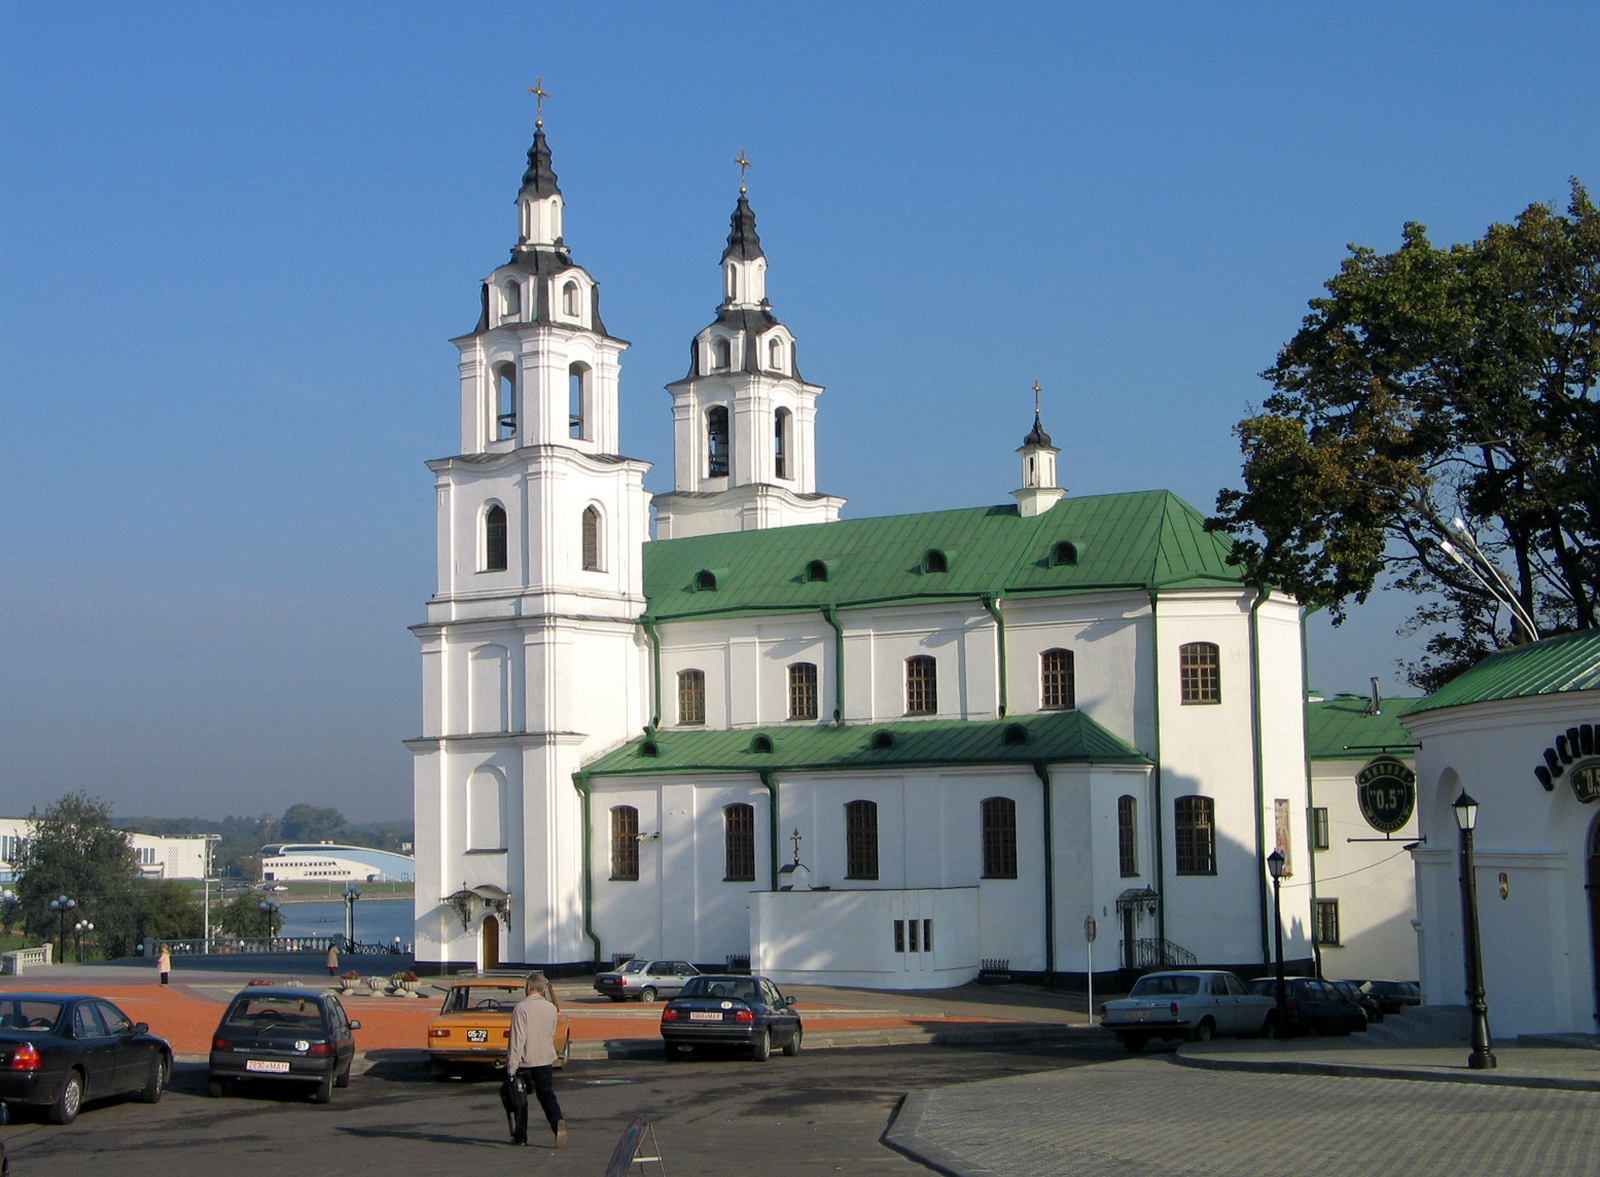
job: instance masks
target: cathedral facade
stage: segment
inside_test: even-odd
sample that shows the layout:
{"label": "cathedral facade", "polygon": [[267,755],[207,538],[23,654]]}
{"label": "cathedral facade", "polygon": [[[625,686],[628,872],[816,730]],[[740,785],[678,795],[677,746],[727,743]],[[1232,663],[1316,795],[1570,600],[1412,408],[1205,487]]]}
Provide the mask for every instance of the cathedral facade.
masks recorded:
{"label": "cathedral facade", "polygon": [[721,264],[722,306],[692,344],[690,370],[671,392],[675,490],[652,497],[643,487],[647,466],[618,452],[619,341],[603,323],[596,280],[572,259],[562,234],[563,200],[541,128],[518,196],[519,234],[510,259],[484,280],[478,326],[460,339],[461,450],[436,462],[438,584],[422,625],[423,733],[414,741],[417,963],[432,969],[518,964],[575,971],[626,954],[743,965],[781,980],[910,989],[962,983],[996,960],[1018,975],[1079,975],[1093,969],[1202,963],[1259,971],[1270,958],[1272,897],[1266,856],[1280,850],[1286,956],[1308,960],[1315,895],[1309,853],[1301,608],[1290,598],[1244,584],[1196,510],[1164,490],[1074,498],[1058,486],[1055,447],[1037,414],[1019,449],[1021,485],[1004,505],[880,518],[840,519],[844,500],[817,490],[816,419],[821,388],[801,376],[794,337],[767,299],[768,264],[742,187]]}

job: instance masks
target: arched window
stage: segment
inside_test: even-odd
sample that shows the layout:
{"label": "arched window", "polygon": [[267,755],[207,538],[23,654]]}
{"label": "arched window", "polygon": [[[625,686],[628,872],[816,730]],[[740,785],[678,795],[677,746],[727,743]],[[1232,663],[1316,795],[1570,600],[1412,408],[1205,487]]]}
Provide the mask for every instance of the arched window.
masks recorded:
{"label": "arched window", "polygon": [[503,506],[494,503],[484,512],[484,551],[482,567],[484,571],[505,571],[508,566],[507,517]]}
{"label": "arched window", "polygon": [[729,474],[730,459],[728,408],[718,405],[709,409],[706,415],[708,464],[707,469],[708,477],[725,477]]}
{"label": "arched window", "polygon": [[588,437],[587,425],[588,421],[589,375],[590,370],[586,364],[574,363],[569,366],[569,437],[573,439],[584,439]]}
{"label": "arched window", "polygon": [[877,805],[873,801],[857,800],[845,804],[846,846],[846,879],[875,880],[879,877],[878,854]]}
{"label": "arched window", "polygon": [[1220,670],[1218,645],[1207,642],[1197,642],[1181,645],[1180,651],[1181,704],[1220,704]]}
{"label": "arched window", "polygon": [[805,579],[809,582],[824,582],[829,580],[829,569],[827,563],[822,560],[811,560],[806,567]]}
{"label": "arched window", "polygon": [[515,319],[521,316],[521,293],[519,284],[515,281],[509,281],[503,289],[504,319]]}
{"label": "arched window", "polygon": [[948,561],[945,551],[935,548],[928,550],[925,554],[923,562],[923,572],[928,573],[943,573],[948,571]]}
{"label": "arched window", "polygon": [[724,806],[725,848],[725,881],[752,881],[756,878],[755,833],[754,807],[743,802]]}
{"label": "arched window", "polygon": [[695,583],[695,591],[717,591],[718,585],[716,574],[710,570],[703,569],[696,574]]}
{"label": "arched window", "polygon": [[790,430],[791,412],[784,408],[778,408],[775,413],[775,450],[775,477],[788,480],[788,437]]}
{"label": "arched window", "polygon": [[587,571],[601,571],[601,521],[599,511],[593,505],[585,508],[582,517],[582,568]]}
{"label": "arched window", "polygon": [[738,274],[737,267],[731,264],[726,267],[726,298],[730,301],[736,301],[738,296]]}
{"label": "arched window", "polygon": [[1049,710],[1066,710],[1075,708],[1075,675],[1074,656],[1071,651],[1057,648],[1044,651],[1041,655],[1041,708]]}
{"label": "arched window", "polygon": [[1181,875],[1216,875],[1214,803],[1210,797],[1193,795],[1175,798],[1175,827],[1176,872]]}
{"label": "arched window", "polygon": [[937,713],[937,664],[934,657],[926,655],[917,655],[906,660],[906,713],[914,715]]}
{"label": "arched window", "polygon": [[1051,566],[1075,566],[1078,562],[1078,553],[1075,545],[1069,541],[1060,541],[1053,545],[1051,556]]}
{"label": "arched window", "polygon": [[579,308],[579,300],[580,290],[578,284],[572,280],[564,285],[562,296],[563,313],[570,317],[578,317],[580,313]]}
{"label": "arched window", "polygon": [[1017,838],[1015,801],[1008,797],[991,797],[981,802],[983,861],[983,878],[1017,878]]}
{"label": "arched window", "polygon": [[1130,795],[1124,795],[1118,798],[1118,840],[1120,877],[1136,877],[1139,873],[1137,859],[1137,799]]}
{"label": "arched window", "polygon": [[719,339],[713,343],[713,365],[715,370],[726,371],[731,368],[731,344],[729,340]]}
{"label": "arched window", "polygon": [[512,363],[498,363],[493,369],[496,403],[497,441],[515,437],[517,427],[516,368]]}
{"label": "arched window", "polygon": [[611,811],[611,879],[617,881],[637,881],[639,877],[639,829],[637,809],[631,806],[616,806]]}
{"label": "arched window", "polygon": [[783,356],[784,352],[782,341],[776,338],[769,341],[769,367],[780,372],[784,370]]}
{"label": "arched window", "polygon": [[817,719],[819,710],[817,666],[808,662],[797,662],[788,666],[789,719]]}
{"label": "arched window", "polygon": [[678,672],[678,725],[703,725],[705,721],[705,679],[703,670],[689,669]]}

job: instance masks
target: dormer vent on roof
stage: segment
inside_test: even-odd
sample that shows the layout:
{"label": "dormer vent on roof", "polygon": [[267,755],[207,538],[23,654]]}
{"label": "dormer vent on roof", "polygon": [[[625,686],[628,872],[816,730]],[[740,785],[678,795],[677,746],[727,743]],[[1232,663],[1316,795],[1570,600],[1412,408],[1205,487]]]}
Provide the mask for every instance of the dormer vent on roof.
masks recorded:
{"label": "dormer vent on roof", "polygon": [[822,560],[812,560],[806,565],[805,580],[809,582],[825,582],[829,580],[829,569],[827,563]]}
{"label": "dormer vent on roof", "polygon": [[1077,546],[1070,541],[1059,541],[1053,545],[1049,563],[1053,566],[1076,566],[1079,558]]}
{"label": "dormer vent on roof", "polygon": [[948,571],[948,561],[946,553],[942,550],[937,548],[931,548],[925,553],[922,564],[922,572],[927,573],[943,573]]}

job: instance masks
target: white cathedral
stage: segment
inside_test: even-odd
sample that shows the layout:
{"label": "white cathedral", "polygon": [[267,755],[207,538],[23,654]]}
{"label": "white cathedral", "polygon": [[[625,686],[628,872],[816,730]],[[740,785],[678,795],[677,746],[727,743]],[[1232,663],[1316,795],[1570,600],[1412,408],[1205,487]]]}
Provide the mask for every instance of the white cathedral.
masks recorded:
{"label": "white cathedral", "polygon": [[1287,855],[1282,895],[1288,958],[1311,957],[1302,621],[1296,601],[1246,585],[1196,510],[1164,490],[1073,498],[1057,485],[1057,450],[1035,414],[1011,503],[921,514],[840,520],[844,500],[816,489],[816,386],[801,378],[794,337],[767,300],[767,260],[742,186],[721,264],[722,303],[671,392],[676,489],[652,496],[643,488],[648,465],[619,453],[619,340],[602,321],[597,281],[572,259],[562,233],[563,199],[540,128],[518,196],[519,236],[510,258],[484,280],[478,326],[460,339],[460,453],[432,462],[438,494],[438,588],[422,625],[423,733],[407,743],[415,755],[416,953],[420,969],[525,965],[577,972],[626,954],[749,967],[783,981],[908,988],[962,984],[995,960],[1015,975],[1081,979],[1091,963],[1086,916],[1098,925],[1094,971],[1194,962],[1260,971],[1271,955],[1269,852]]}

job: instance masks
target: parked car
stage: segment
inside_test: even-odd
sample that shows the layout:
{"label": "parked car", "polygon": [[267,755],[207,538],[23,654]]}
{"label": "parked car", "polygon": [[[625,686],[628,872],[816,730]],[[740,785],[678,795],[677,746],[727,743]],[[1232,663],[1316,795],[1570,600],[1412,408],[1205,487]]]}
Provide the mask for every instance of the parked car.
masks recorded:
{"label": "parked car", "polygon": [[646,1003],[653,1002],[658,996],[670,997],[679,993],[688,979],[700,975],[696,968],[684,961],[664,960],[645,960],[636,958],[625,962],[618,969],[598,974],[593,982],[595,990],[617,1003],[633,998]]}
{"label": "parked car", "polygon": [[791,1057],[799,1054],[803,1039],[802,1019],[794,1010],[795,999],[783,997],[773,982],[762,976],[701,974],[687,979],[679,995],[664,1007],[660,1023],[667,1061],[676,1061],[686,1052],[700,1046],[748,1046],[755,1061],[767,1061],[774,1045]]}
{"label": "parked car", "polygon": [[[0,1140],[0,1177],[10,1177],[9,1161],[4,1142]],[[5,1126],[9,1121],[9,1113],[5,1104],[0,1102],[0,1127]]]}
{"label": "parked car", "polygon": [[1326,982],[1331,985],[1346,999],[1361,1007],[1366,1015],[1369,1023],[1382,1021],[1383,1015],[1381,1004],[1377,999],[1362,990],[1359,982],[1348,980],[1336,980]]}
{"label": "parked car", "polygon": [[530,978],[557,1010],[557,1023],[553,1045],[557,1056],[556,1067],[565,1067],[571,1051],[571,1025],[545,975],[511,970],[457,975],[448,986],[439,1014],[429,1022],[427,1041],[431,1075],[442,1080],[470,1068],[503,1067],[508,1053],[511,1011],[525,996]]}
{"label": "parked car", "polygon": [[99,997],[53,993],[6,992],[0,995],[0,1103],[45,1106],[52,1123],[70,1124],[87,1101],[134,1092],[147,1104],[160,1101],[171,1072],[172,1048],[165,1039],[150,1033],[147,1024],[134,1022],[111,1002]]}
{"label": "parked car", "polygon": [[1252,1036],[1269,1032],[1276,1015],[1275,1003],[1251,994],[1233,973],[1211,970],[1149,973],[1137,981],[1126,999],[1104,1003],[1099,1010],[1102,1027],[1112,1032],[1129,1051],[1140,1051],[1153,1037],[1166,1041],[1181,1040],[1206,1041],[1216,1035]]}
{"label": "parked car", "polygon": [[232,999],[214,1034],[209,1058],[208,1095],[221,1097],[226,1087],[247,1081],[301,1084],[309,1088],[313,1103],[330,1103],[334,1087],[348,1087],[355,1051],[354,1032],[361,1024],[349,1018],[335,995],[306,989],[261,987],[239,993]]}
{"label": "parked car", "polygon": [[[1281,1034],[1290,1035],[1301,1033],[1324,1034],[1346,1034],[1363,1031],[1368,1027],[1365,1012],[1360,1006],[1349,1001],[1331,984],[1315,978],[1294,977],[1285,979],[1286,994],[1284,1019],[1278,1029]],[[1248,987],[1251,992],[1276,1003],[1276,980],[1270,976],[1251,980]]]}
{"label": "parked car", "polygon": [[1422,997],[1420,986],[1413,982],[1399,981],[1368,980],[1361,984],[1362,991],[1377,1001],[1381,1010],[1384,1015],[1401,1013],[1405,1008],[1422,1005]]}

